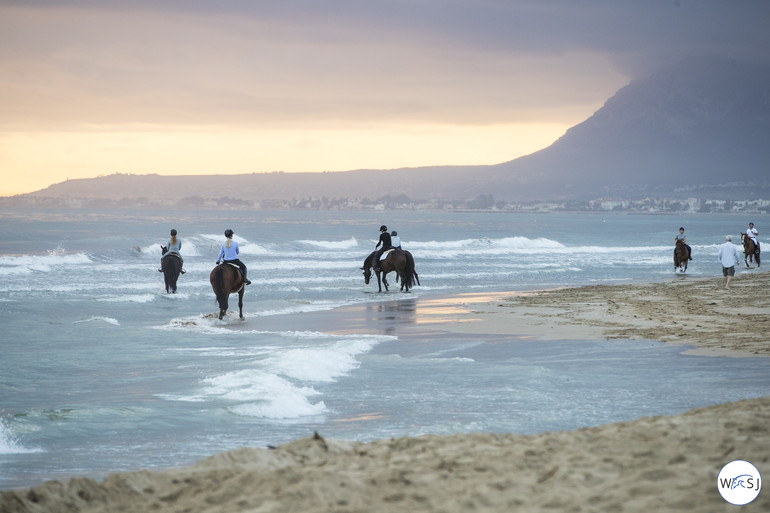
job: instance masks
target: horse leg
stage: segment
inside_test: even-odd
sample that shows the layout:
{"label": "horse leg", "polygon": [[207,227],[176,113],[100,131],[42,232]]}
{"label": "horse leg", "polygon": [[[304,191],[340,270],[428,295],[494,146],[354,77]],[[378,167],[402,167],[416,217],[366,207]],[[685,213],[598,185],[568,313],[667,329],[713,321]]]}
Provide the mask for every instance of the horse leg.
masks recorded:
{"label": "horse leg", "polygon": [[379,271],[375,271],[377,277],[378,285],[379,292],[382,292],[381,276],[381,272]]}
{"label": "horse leg", "polygon": [[239,292],[238,297],[239,315],[241,320],[245,319],[244,318],[243,313],[243,300],[244,290],[243,286],[242,286]]}
{"label": "horse leg", "polygon": [[386,278],[387,274],[387,272],[385,272],[382,277],[382,281],[386,291],[389,291],[389,283],[388,283]]}

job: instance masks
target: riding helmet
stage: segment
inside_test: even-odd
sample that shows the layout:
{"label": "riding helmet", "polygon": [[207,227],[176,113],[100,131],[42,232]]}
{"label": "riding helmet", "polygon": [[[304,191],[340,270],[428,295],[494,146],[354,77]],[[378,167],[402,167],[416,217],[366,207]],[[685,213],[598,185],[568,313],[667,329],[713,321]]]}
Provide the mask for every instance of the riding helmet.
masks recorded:
{"label": "riding helmet", "polygon": [[391,232],[391,236],[395,236],[399,235],[396,233],[398,232],[394,230],[394,231]]}
{"label": "riding helmet", "polygon": [[383,232],[388,230],[387,227],[388,226],[383,225],[380,227],[380,231]]}
{"label": "riding helmet", "polygon": [[234,234],[233,230],[229,229],[227,229],[224,233],[224,235],[228,238],[232,238]]}
{"label": "riding helmet", "polygon": [[177,230],[175,229],[171,229],[170,234],[170,235],[175,236],[177,235]]}

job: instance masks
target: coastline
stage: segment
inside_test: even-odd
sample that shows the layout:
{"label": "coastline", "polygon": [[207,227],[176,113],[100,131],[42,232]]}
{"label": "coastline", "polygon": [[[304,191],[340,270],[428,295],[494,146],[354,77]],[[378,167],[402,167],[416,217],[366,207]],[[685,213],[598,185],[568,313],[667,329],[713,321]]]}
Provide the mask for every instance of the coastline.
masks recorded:
{"label": "coastline", "polygon": [[684,275],[675,277],[668,281],[636,284],[597,285],[528,292],[511,292],[494,294],[462,295],[453,301],[460,322],[446,324],[445,329],[459,333],[509,334],[548,340],[563,339],[649,339],[676,345],[691,345],[696,347],[684,353],[707,356],[770,357],[770,340],[767,335],[770,330],[770,272],[754,270],[736,274],[729,291],[723,288],[722,277],[695,278]]}
{"label": "coastline", "polygon": [[[380,440],[368,443],[333,440],[316,437],[297,440],[274,449],[245,448],[218,454],[185,468],[112,474],[100,483],[86,478],[47,482],[34,488],[1,492],[0,509],[3,513],[74,511],[96,513],[120,511],[199,512],[286,511],[446,511],[599,511],[722,511],[732,507],[719,496],[715,479],[722,466],[735,459],[751,460],[765,476],[770,474],[770,396],[691,410],[680,415],[651,417],[576,430],[529,435],[469,434]],[[411,298],[393,294],[391,300],[351,308],[362,310],[346,324],[335,325],[334,331],[391,333],[400,337],[420,332],[490,334],[548,340],[647,339],[696,347],[687,354],[760,357],[770,355],[765,335],[770,324],[767,294],[770,272],[756,271],[738,273],[730,291],[723,290],[721,277],[697,278],[678,276],[661,283],[601,285],[542,291],[485,293],[433,298]],[[770,495],[766,492],[743,509],[750,511],[770,510]],[[328,311],[308,314],[329,325]]]}

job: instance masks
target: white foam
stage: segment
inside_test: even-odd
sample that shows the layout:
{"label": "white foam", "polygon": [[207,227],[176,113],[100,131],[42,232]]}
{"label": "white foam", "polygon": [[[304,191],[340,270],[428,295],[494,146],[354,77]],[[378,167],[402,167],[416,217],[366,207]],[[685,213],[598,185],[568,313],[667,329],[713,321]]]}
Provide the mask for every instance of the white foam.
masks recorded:
{"label": "white foam", "polygon": [[296,348],[276,354],[268,358],[265,363],[277,374],[302,381],[319,382],[331,382],[360,366],[356,356],[369,351],[379,341],[374,338],[361,338],[357,337],[341,340],[327,347],[319,347],[315,344],[311,347]]}
{"label": "white foam", "polygon": [[294,385],[286,379],[274,374],[267,374],[253,369],[231,372],[204,380],[206,388],[202,394],[178,399],[194,402],[205,400],[212,397],[237,403],[227,408],[232,413],[243,416],[277,419],[294,419],[307,416],[320,415],[326,411],[326,405],[321,401],[314,404],[308,399],[319,394],[311,387]]}
{"label": "white foam", "polygon": [[10,428],[6,425],[2,418],[0,421],[0,455],[13,454],[24,454],[45,452],[39,448],[27,448],[22,446],[15,438],[12,433]]}
{"label": "white foam", "polygon": [[357,240],[352,236],[350,239],[342,241],[333,241],[311,240],[300,240],[296,242],[324,249],[337,250],[344,250],[357,249],[359,244]]}
{"label": "white foam", "polygon": [[91,317],[91,318],[75,321],[73,321],[73,324],[79,323],[90,322],[105,322],[112,325],[119,326],[119,322],[115,319],[110,317]]}
{"label": "white foam", "polygon": [[149,294],[145,294],[141,295],[127,295],[113,296],[103,297],[96,300],[103,302],[115,303],[120,302],[143,303],[148,303],[154,300],[156,296]]}
{"label": "white foam", "polygon": [[50,272],[53,268],[57,268],[63,266],[78,266],[92,263],[91,258],[84,253],[65,254],[61,254],[57,252],[50,252],[46,255],[0,256],[0,275],[27,274],[33,271],[38,272]]}
{"label": "white foam", "polygon": [[276,332],[250,331],[252,335],[278,335],[286,341],[279,344],[255,345],[249,347],[231,346],[176,349],[179,351],[188,351],[206,358],[251,358],[250,367],[205,378],[201,383],[203,388],[195,393],[182,396],[163,396],[163,399],[190,402],[204,402],[215,399],[233,403],[227,409],[237,415],[276,419],[294,419],[326,413],[326,407],[323,401],[311,402],[310,398],[320,395],[311,384],[334,381],[360,366],[357,356],[368,351],[381,341],[396,338],[391,336],[365,335],[352,335],[342,336],[311,331],[298,331]]}

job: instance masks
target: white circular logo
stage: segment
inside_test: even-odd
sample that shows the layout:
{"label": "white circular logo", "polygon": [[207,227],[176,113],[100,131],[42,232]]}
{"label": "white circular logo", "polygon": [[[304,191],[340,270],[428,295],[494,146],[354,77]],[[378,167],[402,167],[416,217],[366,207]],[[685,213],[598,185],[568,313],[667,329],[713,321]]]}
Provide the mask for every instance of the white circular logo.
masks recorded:
{"label": "white circular logo", "polygon": [[761,488],[761,477],[759,472],[753,464],[743,460],[735,460],[725,465],[720,472],[717,479],[717,484],[718,490],[722,497],[728,502],[735,505],[744,505],[753,501],[759,495]]}

